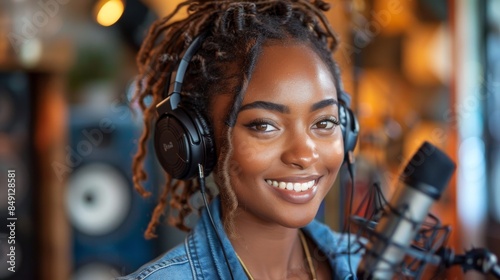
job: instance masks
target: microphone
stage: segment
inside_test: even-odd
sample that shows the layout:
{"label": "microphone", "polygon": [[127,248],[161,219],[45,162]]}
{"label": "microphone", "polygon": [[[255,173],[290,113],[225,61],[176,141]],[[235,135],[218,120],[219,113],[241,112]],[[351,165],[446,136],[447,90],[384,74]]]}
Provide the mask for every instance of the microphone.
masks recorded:
{"label": "microphone", "polygon": [[400,183],[392,199],[386,207],[386,215],[382,216],[368,242],[365,253],[358,268],[357,275],[359,279],[391,279],[397,268],[402,262],[406,252],[417,234],[428,213],[432,203],[439,199],[455,169],[455,164],[447,155],[428,142],[424,142],[406,166],[399,179]]}

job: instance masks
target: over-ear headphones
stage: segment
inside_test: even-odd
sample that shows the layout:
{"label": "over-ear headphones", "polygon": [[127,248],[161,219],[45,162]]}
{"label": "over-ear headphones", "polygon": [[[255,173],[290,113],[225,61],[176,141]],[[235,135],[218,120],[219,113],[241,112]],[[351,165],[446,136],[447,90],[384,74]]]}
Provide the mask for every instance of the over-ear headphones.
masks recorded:
{"label": "over-ear headphones", "polygon": [[183,56],[176,71],[172,73],[172,77],[175,77],[174,81],[170,81],[169,95],[156,106],[159,118],[156,123],[154,139],[154,145],[157,157],[164,170],[174,178],[184,180],[194,178],[198,171],[198,164],[202,165],[207,176],[215,166],[215,150],[210,127],[198,110],[192,106],[181,102],[181,90],[185,74],[192,57],[200,47],[206,35],[202,34],[194,39]]}
{"label": "over-ear headphones", "polygon": [[[185,74],[191,60],[201,45],[207,34],[203,33],[193,40],[183,56],[176,71],[171,74],[175,81],[170,81],[169,92],[166,98],[156,106],[159,118],[156,123],[154,139],[154,145],[157,157],[164,170],[174,178],[184,180],[194,178],[198,171],[198,164],[202,164],[206,176],[211,172],[215,164],[216,154],[210,127],[200,112],[194,107],[182,102],[181,91]],[[354,114],[349,107],[350,101],[349,96],[342,91],[339,95],[339,113],[340,123],[344,144],[345,162],[350,152],[354,150],[357,141],[359,130],[358,122]]]}

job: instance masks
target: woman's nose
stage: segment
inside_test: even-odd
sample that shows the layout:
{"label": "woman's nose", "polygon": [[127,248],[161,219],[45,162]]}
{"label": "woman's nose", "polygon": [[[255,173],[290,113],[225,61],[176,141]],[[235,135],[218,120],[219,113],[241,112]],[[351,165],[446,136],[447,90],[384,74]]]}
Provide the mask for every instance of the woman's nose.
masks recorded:
{"label": "woman's nose", "polygon": [[306,134],[298,136],[294,135],[291,139],[287,139],[288,144],[284,144],[286,145],[281,157],[283,162],[287,165],[291,166],[298,169],[306,169],[312,165],[318,160],[319,156],[316,147],[316,143]]}

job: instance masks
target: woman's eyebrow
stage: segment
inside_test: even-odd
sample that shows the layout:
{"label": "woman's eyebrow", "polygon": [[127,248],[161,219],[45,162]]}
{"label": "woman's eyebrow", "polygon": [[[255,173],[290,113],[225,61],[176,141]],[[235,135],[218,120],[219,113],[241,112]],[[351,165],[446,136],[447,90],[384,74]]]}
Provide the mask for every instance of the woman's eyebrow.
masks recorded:
{"label": "woman's eyebrow", "polygon": [[[269,110],[276,111],[280,113],[290,113],[290,110],[288,106],[271,102],[265,101],[257,101],[243,105],[240,109],[239,112],[250,109],[256,109],[254,108]],[[332,105],[338,105],[338,103],[336,99],[330,98],[331,99],[326,99],[313,104],[311,107],[310,111],[312,112]]]}
{"label": "woman's eyebrow", "polygon": [[239,111],[240,111],[257,108],[262,109],[276,111],[280,113],[290,113],[290,111],[289,107],[284,105],[271,102],[263,101],[254,101],[256,102],[249,103],[242,106]]}
{"label": "woman's eyebrow", "polygon": [[310,112],[312,112],[326,107],[332,105],[338,105],[338,103],[336,99],[330,98],[331,99],[326,99],[313,104],[311,107]]}

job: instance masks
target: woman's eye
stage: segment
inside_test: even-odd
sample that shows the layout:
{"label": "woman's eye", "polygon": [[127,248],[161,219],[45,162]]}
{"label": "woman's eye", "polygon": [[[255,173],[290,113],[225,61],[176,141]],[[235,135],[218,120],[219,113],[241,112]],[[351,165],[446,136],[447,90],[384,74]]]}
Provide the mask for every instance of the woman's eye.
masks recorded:
{"label": "woman's eye", "polygon": [[339,125],[339,122],[335,119],[324,119],[326,120],[322,120],[316,123],[315,124],[313,127],[319,129],[332,129]]}
{"label": "woman's eye", "polygon": [[270,132],[278,130],[276,127],[266,122],[254,122],[247,125],[246,126],[253,130],[260,132]]}

